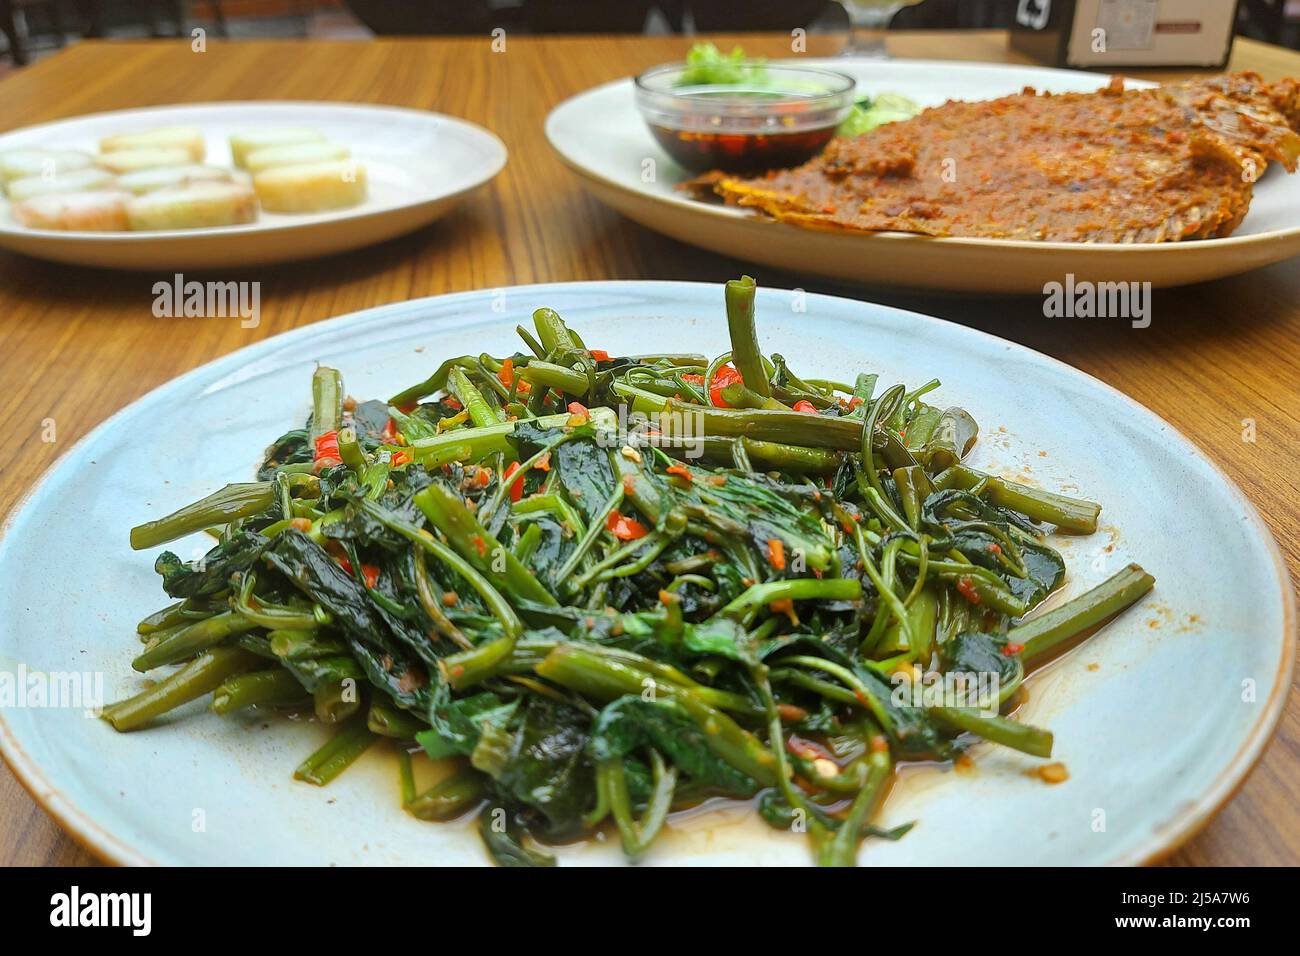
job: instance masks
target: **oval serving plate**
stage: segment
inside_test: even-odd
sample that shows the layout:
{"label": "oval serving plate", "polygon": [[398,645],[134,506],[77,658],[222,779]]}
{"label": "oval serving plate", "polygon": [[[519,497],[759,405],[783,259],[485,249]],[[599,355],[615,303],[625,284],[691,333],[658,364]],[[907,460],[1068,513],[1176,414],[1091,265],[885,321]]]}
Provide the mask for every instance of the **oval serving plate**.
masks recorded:
{"label": "oval serving plate", "polygon": [[[1051,728],[1069,780],[1054,787],[1024,773],[1034,762],[1012,752],[979,749],[974,774],[921,768],[904,773],[883,809],[882,826],[919,821],[899,842],[868,841],[860,861],[869,864],[1094,864],[1142,862],[1173,848],[1207,821],[1251,769],[1279,716],[1294,666],[1294,597],[1280,554],[1252,506],[1212,463],[1161,419],[1099,381],[1039,353],[971,329],[905,311],[828,296],[808,295],[806,313],[791,309],[791,292],[759,290],[758,323],[764,347],[829,377],[848,378],[868,367],[890,382],[941,379],[940,401],[965,405],[985,429],[971,459],[976,466],[1103,502],[1102,530],[1087,538],[1057,538],[1069,566],[1065,595],[1078,593],[1133,559],[1157,576],[1156,590],[1131,611],[1034,678],[1020,718]],[[138,643],[133,626],[162,601],[151,553],[132,553],[127,530],[231,481],[248,480],[265,445],[308,412],[311,372],[317,360],[339,367],[353,396],[384,396],[423,377],[445,355],[516,348],[514,326],[538,306],[554,307],[595,346],[635,352],[656,341],[715,355],[728,347],[721,286],[662,282],[598,282],[515,287],[504,293],[472,292],[385,306],[308,326],[235,352],[159,388],[104,422],[51,468],[6,522],[0,547],[0,669],[102,674],[109,701],[142,686],[129,662]],[[292,770],[325,736],[314,723],[254,715],[218,719],[197,701],[149,730],[123,735],[75,708],[10,707],[0,711],[0,751],[35,797],[87,848],[112,862],[186,864],[454,864],[487,862],[470,824],[422,824],[399,809],[396,760],[376,747],[327,789],[292,781]],[[646,863],[767,864],[809,863],[806,838],[767,829],[746,806],[675,815]],[[560,849],[561,863],[613,863],[622,859],[618,847],[606,841]],[[186,558],[206,549],[197,536],[174,546]],[[1212,586],[1200,558],[1212,547],[1216,555]],[[194,435],[186,455],[175,455],[176,435]],[[1255,698],[1243,702],[1244,680],[1254,681]]]}
{"label": "oval serving plate", "polygon": [[83,232],[28,229],[15,222],[7,201],[0,196],[0,247],[37,257],[72,264],[137,270],[252,266],[335,254],[393,238],[436,221],[468,194],[493,179],[506,164],[506,148],[496,136],[475,124],[442,114],[395,107],[314,102],[268,101],[189,104],[98,113],[24,128],[0,135],[0,152],[22,148],[69,148],[95,152],[100,137],[170,125],[198,126],[206,135],[209,163],[231,168],[228,134],[247,129],[306,126],[319,129],[330,140],[351,148],[353,157],[367,169],[368,198],[357,206],[315,213],[288,214],[260,211],[257,222],[230,227],[132,232]]}
{"label": "oval serving plate", "polygon": [[[880,285],[1003,293],[1042,293],[1045,282],[1063,282],[1067,273],[1088,281],[1149,281],[1156,287],[1188,284],[1240,273],[1300,254],[1300,174],[1288,175],[1280,168],[1267,171],[1255,188],[1250,211],[1233,235],[1223,239],[1149,244],[1039,242],[962,238],[934,238],[898,233],[860,234],[814,230],[777,222],[742,209],[692,199],[674,187],[692,175],[672,161],[656,143],[636,110],[631,78],[593,88],[558,105],[547,118],[546,133],[552,146],[595,196],[629,218],[673,238],[717,252],[798,273]],[[1101,74],[1026,66],[910,60],[799,59],[797,63],[853,74],[861,94],[901,93],[927,108],[951,99],[980,100],[1018,93],[1025,85],[1052,92],[1093,92],[1110,79]],[[647,175],[647,158],[655,160],[654,175]],[[1135,88],[1155,85],[1130,79]]]}

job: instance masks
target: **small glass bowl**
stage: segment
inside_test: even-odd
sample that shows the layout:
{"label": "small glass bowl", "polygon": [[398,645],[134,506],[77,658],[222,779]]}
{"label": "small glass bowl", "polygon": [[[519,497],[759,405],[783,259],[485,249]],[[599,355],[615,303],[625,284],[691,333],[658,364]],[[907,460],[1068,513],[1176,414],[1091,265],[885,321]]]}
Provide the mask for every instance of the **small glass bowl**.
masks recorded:
{"label": "small glass bowl", "polygon": [[679,163],[694,172],[715,169],[746,173],[798,165],[816,155],[830,140],[853,106],[855,81],[845,74],[823,69],[763,64],[740,64],[761,73],[762,81],[721,84],[681,83],[688,65],[677,63],[654,67],[635,79],[637,107],[658,143]]}

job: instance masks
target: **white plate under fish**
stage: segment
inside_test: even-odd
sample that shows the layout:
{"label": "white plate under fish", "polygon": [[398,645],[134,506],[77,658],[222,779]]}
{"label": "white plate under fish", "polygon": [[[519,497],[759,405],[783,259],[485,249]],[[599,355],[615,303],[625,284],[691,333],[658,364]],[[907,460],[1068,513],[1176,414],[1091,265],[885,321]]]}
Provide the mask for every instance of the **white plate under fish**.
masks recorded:
{"label": "white plate under fish", "polygon": [[[972,773],[924,768],[906,772],[883,807],[883,825],[918,824],[898,843],[868,839],[859,857],[864,864],[1097,864],[1142,862],[1186,840],[1230,795],[1264,749],[1290,687],[1295,641],[1293,593],[1278,551],[1255,510],[1208,459],[1166,423],[1115,390],[1051,358],[969,328],[882,306],[813,294],[798,313],[788,292],[763,289],[756,304],[761,342],[800,369],[845,381],[870,368],[887,383],[943,380],[936,401],[968,407],[983,429],[972,460],[979,467],[1103,503],[1101,530],[1093,536],[1057,540],[1069,566],[1065,595],[1078,594],[1133,559],[1155,574],[1157,588],[1138,605],[1032,680],[1019,718],[1050,728],[1070,779],[1053,787],[1023,772],[1039,763],[1015,752],[979,748]],[[340,368],[351,395],[384,396],[425,377],[445,355],[516,350],[515,326],[541,305],[557,308],[590,344],[612,352],[643,352],[649,344],[714,354],[728,349],[721,285],[657,282],[601,282],[529,286],[414,300],[317,323],[253,345],[177,378],[112,417],[61,458],[0,531],[0,670],[103,673],[108,699],[124,697],[143,685],[129,663],[139,646],[134,624],[165,601],[150,553],[129,550],[128,529],[234,481],[248,480],[264,447],[310,409],[310,376],[317,360]],[[0,708],[0,751],[34,795],[83,845],[114,862],[183,864],[478,864],[488,860],[470,824],[421,823],[400,810],[396,761],[376,746],[326,789],[292,780],[292,769],[326,737],[315,723],[254,715],[217,718],[196,701],[149,729],[123,735],[76,709]],[[807,837],[772,831],[746,805],[676,816],[645,864],[802,864],[811,861]],[[620,862],[617,839],[560,849],[562,864]],[[173,545],[185,557],[206,546],[196,537]],[[176,435],[202,436],[176,455]]]}
{"label": "white plate under fish", "polygon": [[101,137],[167,126],[197,126],[207,138],[207,163],[231,168],[229,134],[258,128],[309,127],[320,130],[328,140],[351,147],[353,158],[367,168],[368,198],[358,206],[316,213],[279,214],[260,211],[256,223],[228,227],[144,232],[70,232],[28,229],[15,222],[8,202],[0,196],[0,247],[46,259],[74,264],[138,270],[250,266],[340,253],[399,236],[436,220],[472,191],[489,182],[506,165],[506,148],[493,134],[472,123],[442,114],[396,107],[310,102],[271,101],[190,104],[98,113],[25,128],[0,135],[0,152],[26,148],[77,149],[95,153]]}
{"label": "white plate under fish", "polygon": [[[1249,213],[1233,235],[1223,239],[1144,244],[1042,242],[970,238],[935,238],[899,233],[863,234],[814,230],[776,221],[739,208],[696,200],[674,187],[693,175],[676,164],[656,143],[637,111],[631,78],[593,88],[558,105],[547,118],[546,133],[551,144],[597,198],[636,221],[673,238],[717,252],[799,273],[872,284],[997,293],[1042,293],[1045,282],[1065,282],[1067,273],[1086,281],[1151,282],[1155,287],[1180,285],[1231,275],[1300,255],[1300,173],[1291,175],[1273,163],[1256,185]],[[914,60],[798,59],[799,65],[837,70],[855,77],[859,94],[901,93],[927,108],[951,100],[984,100],[1017,93],[1027,86],[1055,93],[1096,91],[1110,79],[1101,74],[1026,66]],[[646,159],[654,159],[655,176],[647,175]],[[1128,85],[1141,88],[1155,84],[1129,80]]]}

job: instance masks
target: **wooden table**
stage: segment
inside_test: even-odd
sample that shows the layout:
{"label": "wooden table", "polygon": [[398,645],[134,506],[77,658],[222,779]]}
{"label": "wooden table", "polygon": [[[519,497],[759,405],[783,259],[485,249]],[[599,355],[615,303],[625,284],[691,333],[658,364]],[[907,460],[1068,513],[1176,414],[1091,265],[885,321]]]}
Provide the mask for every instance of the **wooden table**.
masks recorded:
{"label": "wooden table", "polygon": [[[79,270],[0,254],[0,411],[11,455],[0,473],[0,513],[4,513],[59,454],[109,414],[184,371],[257,339],[349,311],[425,295],[534,282],[621,278],[722,281],[743,271],[742,263],[676,243],[627,221],[589,198],[545,143],[541,124],[554,104],[588,87],[681,56],[686,43],[674,38],[609,37],[533,39],[508,37],[505,53],[493,53],[487,38],[353,42],[211,42],[203,54],[179,42],[84,42],[0,82],[1,129],[103,110],[181,102],[267,98],[352,101],[426,108],[464,117],[496,132],[511,150],[511,163],[493,184],[440,224],[404,239],[323,261],[252,270],[220,278],[262,281],[262,322],[250,330],[233,320],[199,319],[161,327],[151,313],[153,276]],[[1123,322],[1044,320],[1041,299],[928,296],[843,286],[769,269],[757,273],[761,284],[856,296],[928,312],[1022,342],[1101,378],[1157,412],[1191,438],[1237,481],[1262,512],[1300,578],[1300,260],[1224,281],[1154,294],[1152,327],[1135,331]],[[1294,686],[1278,734],[1243,788],[1204,832],[1170,859],[1181,864],[1300,864],[1300,694]],[[33,802],[5,768],[0,771],[0,865],[92,862]],[[897,56],[1027,63],[1007,49],[1005,33],[992,32],[891,34],[890,47]],[[1231,66],[1258,70],[1269,79],[1300,74],[1300,54],[1238,39]],[[720,38],[766,56],[789,55],[789,37]],[[835,53],[839,38],[812,37],[809,54]],[[1240,440],[1244,418],[1256,420],[1257,442]],[[42,421],[55,419],[57,443],[41,441]]]}

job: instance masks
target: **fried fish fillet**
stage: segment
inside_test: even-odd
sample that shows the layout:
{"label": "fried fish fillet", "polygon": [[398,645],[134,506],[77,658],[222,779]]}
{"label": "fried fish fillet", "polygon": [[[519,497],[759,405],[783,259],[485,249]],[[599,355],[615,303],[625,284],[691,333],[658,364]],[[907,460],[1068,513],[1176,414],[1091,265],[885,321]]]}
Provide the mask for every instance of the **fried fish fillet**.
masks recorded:
{"label": "fried fish fillet", "polygon": [[714,171],[692,181],[685,188],[718,193],[729,203],[757,209],[778,220],[820,229],[858,231],[898,231],[925,235],[1083,242],[1151,243],[1229,236],[1248,211],[1254,183],[1272,161],[1293,172],[1300,154],[1300,86],[1291,78],[1270,86],[1250,71],[1150,89],[1126,90],[1118,77],[1102,90],[1088,94],[1040,94],[1027,87],[1022,93],[988,101],[947,103],[857,137],[834,139],[820,155],[799,167],[745,179]]}

